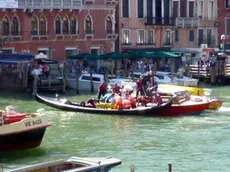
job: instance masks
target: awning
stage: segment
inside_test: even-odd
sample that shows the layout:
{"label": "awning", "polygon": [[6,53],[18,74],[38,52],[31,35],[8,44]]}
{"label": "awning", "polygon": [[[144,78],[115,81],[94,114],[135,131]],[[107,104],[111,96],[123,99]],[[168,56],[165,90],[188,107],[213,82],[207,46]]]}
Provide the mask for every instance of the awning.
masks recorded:
{"label": "awning", "polygon": [[177,59],[181,57],[182,56],[173,53],[167,52],[157,52],[157,53],[160,58],[171,59]]}
{"label": "awning", "polygon": [[23,60],[16,60],[18,61],[12,60],[0,60],[0,64],[7,65],[17,65],[19,63],[26,62]]}
{"label": "awning", "polygon": [[98,55],[87,53],[80,53],[82,54],[72,55],[74,56],[69,56],[68,59],[75,60],[85,60],[83,59],[88,60],[95,60],[99,59],[98,56]]}
{"label": "awning", "polygon": [[34,54],[28,53],[0,53],[0,60],[16,60],[14,61],[21,60],[30,60],[34,58]]}
{"label": "awning", "polygon": [[130,59],[132,56],[129,54],[114,52],[110,53],[108,53],[100,55],[98,58],[101,59],[108,60],[106,59],[117,60]]}

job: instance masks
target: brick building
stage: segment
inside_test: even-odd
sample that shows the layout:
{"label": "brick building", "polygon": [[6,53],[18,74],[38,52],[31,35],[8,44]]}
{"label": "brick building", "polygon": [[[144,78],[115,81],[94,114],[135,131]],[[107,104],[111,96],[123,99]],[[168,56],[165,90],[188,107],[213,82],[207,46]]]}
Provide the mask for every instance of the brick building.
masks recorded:
{"label": "brick building", "polygon": [[28,51],[35,54],[42,52],[46,54],[51,58],[57,60],[64,60],[67,56],[87,52],[99,54],[115,51],[115,42],[117,35],[115,32],[115,22],[116,2],[113,0],[40,0],[18,0],[18,5],[15,9],[4,8],[0,10],[1,30],[1,44],[3,51],[21,52]]}

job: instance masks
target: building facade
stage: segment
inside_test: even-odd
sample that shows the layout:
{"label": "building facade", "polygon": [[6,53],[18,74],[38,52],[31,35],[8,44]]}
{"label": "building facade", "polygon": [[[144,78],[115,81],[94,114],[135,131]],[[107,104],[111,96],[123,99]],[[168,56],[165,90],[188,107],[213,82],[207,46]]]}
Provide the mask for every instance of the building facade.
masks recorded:
{"label": "building facade", "polygon": [[48,55],[51,58],[57,60],[63,60],[70,55],[87,52],[91,53],[100,54],[114,51],[117,35],[115,31],[115,25],[116,21],[115,16],[117,2],[113,0],[68,0],[70,1],[62,0],[18,0],[18,7],[13,9],[6,8],[1,10],[0,14],[1,24],[1,47],[3,51],[22,52],[31,52],[35,54],[41,52]]}
{"label": "building facade", "polygon": [[[217,20],[217,0],[183,0],[177,1],[179,0],[173,0],[173,7],[176,11],[177,17],[175,17],[176,19],[175,40],[175,44],[174,44],[176,48],[180,47],[197,48],[201,47],[201,44],[205,44],[205,47],[216,47],[217,43],[217,40],[216,42],[218,36],[217,27],[215,27],[215,23]],[[177,10],[174,8],[176,6]]]}
{"label": "building facade", "polygon": [[219,0],[219,4],[218,17],[218,23],[219,21],[218,26],[219,24],[218,31],[218,44],[222,44],[221,35],[225,35],[226,37],[225,43],[228,44],[230,44],[230,0]]}
{"label": "building facade", "polygon": [[119,36],[120,52],[129,49],[148,49],[165,48],[169,48],[173,47],[172,32],[175,25],[174,21],[172,17],[172,1],[170,0],[120,0],[119,3],[119,28]]}

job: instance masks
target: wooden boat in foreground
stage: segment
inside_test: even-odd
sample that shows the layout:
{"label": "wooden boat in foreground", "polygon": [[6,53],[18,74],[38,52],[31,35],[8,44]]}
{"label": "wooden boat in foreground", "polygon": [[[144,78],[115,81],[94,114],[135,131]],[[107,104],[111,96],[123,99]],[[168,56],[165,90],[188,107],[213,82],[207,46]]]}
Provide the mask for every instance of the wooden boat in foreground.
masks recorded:
{"label": "wooden boat in foreground", "polygon": [[109,157],[105,158],[85,158],[75,157],[71,157],[65,160],[59,160],[51,162],[41,163],[42,164],[32,165],[12,170],[7,171],[10,172],[94,172],[92,171],[99,172],[107,172],[111,170],[112,168],[121,164],[121,160],[114,158]]}
{"label": "wooden boat in foreground", "polygon": [[55,108],[68,111],[83,112],[97,114],[106,114],[125,115],[130,115],[149,116],[157,116],[157,114],[164,110],[167,110],[172,104],[172,100],[170,99],[165,103],[160,106],[154,105],[156,106],[146,107],[139,107],[131,109],[124,109],[120,110],[114,109],[108,109],[94,108],[91,106],[83,106],[79,104],[70,102],[68,99],[64,99],[54,98],[47,97],[36,94],[35,97],[38,102],[42,103]]}
{"label": "wooden boat in foreground", "polygon": [[1,111],[0,114],[0,152],[11,151],[23,149],[35,148],[41,144],[43,137],[47,127],[51,126],[51,122],[48,122],[47,116],[43,115],[35,114],[30,114],[16,113],[13,115],[8,115],[4,112],[6,111]]}

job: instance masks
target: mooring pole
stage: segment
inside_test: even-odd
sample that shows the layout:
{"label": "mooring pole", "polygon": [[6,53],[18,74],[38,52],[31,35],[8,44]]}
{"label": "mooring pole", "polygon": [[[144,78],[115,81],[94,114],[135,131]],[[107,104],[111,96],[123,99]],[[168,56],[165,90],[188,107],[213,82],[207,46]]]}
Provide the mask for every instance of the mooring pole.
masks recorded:
{"label": "mooring pole", "polygon": [[168,164],[169,172],[172,172],[172,164]]}

